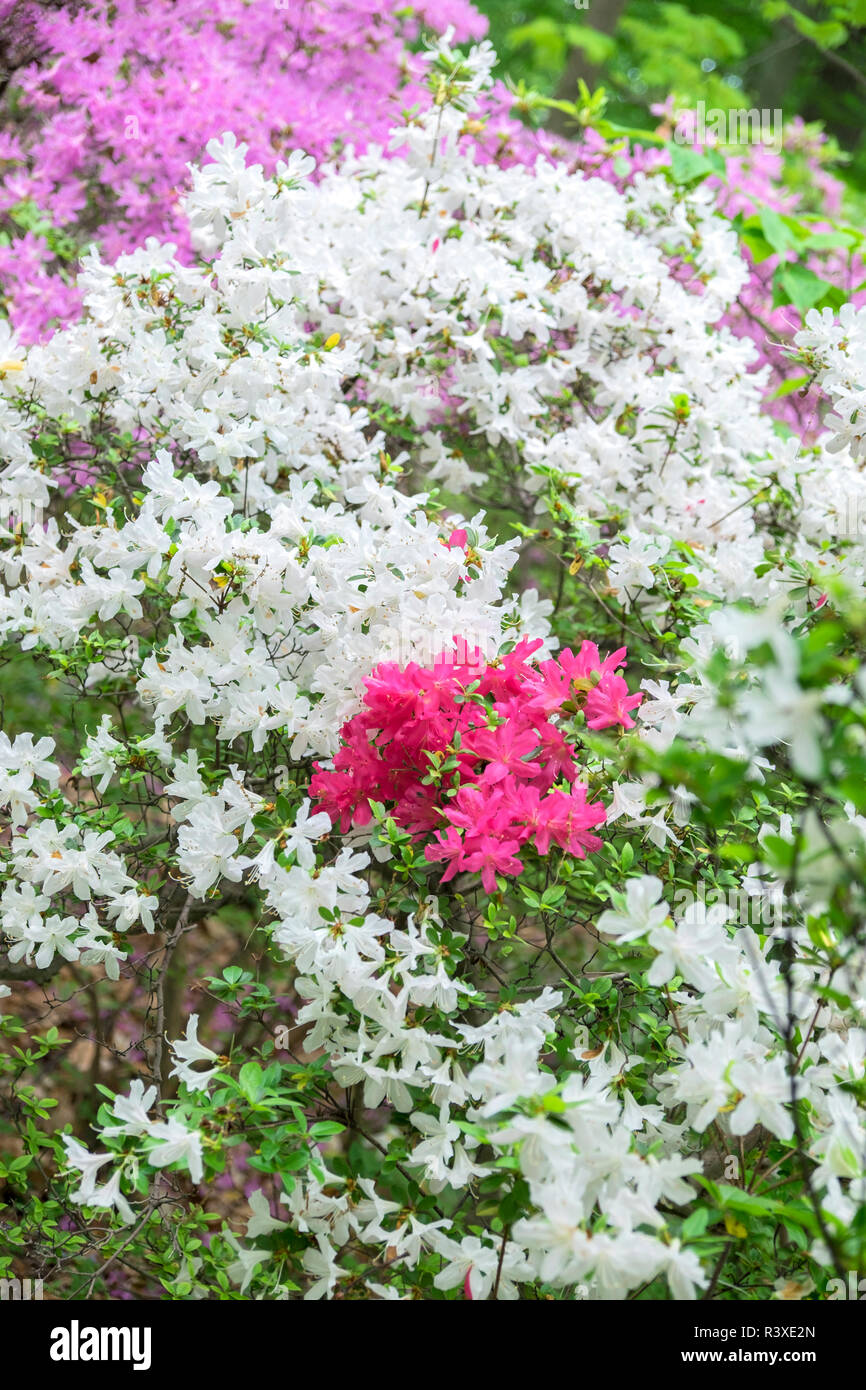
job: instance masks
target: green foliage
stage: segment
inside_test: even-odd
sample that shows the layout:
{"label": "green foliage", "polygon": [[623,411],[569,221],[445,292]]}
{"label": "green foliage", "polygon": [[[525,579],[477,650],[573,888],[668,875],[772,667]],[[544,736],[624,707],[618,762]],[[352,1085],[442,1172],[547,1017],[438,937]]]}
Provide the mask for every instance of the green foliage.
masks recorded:
{"label": "green foliage", "polygon": [[[827,155],[851,163],[848,174],[855,189],[866,187],[866,157],[862,135],[861,107],[866,89],[866,6],[862,0],[809,0],[807,7],[784,0],[700,0],[691,4],[630,0],[623,6],[594,5],[584,11],[560,0],[526,0],[519,5],[480,0],[480,8],[489,16],[491,37],[501,56],[500,74],[545,96],[574,101],[576,93],[568,78],[569,60],[579,52],[608,93],[608,119],[618,127],[651,131],[658,124],[649,107],[672,96],[679,107],[692,110],[702,100],[706,107],[725,110],[746,107],[782,108],[786,121],[800,115],[813,130],[822,126],[829,136]],[[785,177],[802,193],[808,192],[807,179],[800,185],[795,154]],[[619,18],[612,32],[606,32],[608,14]]]}

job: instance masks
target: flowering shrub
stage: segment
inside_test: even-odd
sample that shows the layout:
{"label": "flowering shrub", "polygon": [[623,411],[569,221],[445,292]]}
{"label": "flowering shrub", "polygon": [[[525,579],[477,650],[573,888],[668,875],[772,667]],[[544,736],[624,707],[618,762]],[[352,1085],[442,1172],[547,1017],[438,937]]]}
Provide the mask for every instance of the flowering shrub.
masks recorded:
{"label": "flowering shrub", "polygon": [[0,249],[0,271],[16,328],[29,340],[77,316],[80,305],[73,274],[79,250],[96,241],[111,259],[154,235],[177,241],[182,253],[189,252],[187,223],[178,209],[189,161],[199,161],[208,140],[228,128],[249,141],[254,157],[270,167],[296,147],[321,157],[349,143],[360,146],[383,139],[402,108],[410,109],[426,97],[422,67],[408,47],[427,26],[442,32],[450,25],[459,40],[482,37],[487,21],[465,0],[422,0],[410,7],[388,0],[342,0],[329,4],[271,0],[193,0],[178,6],[170,0],[85,0],[63,7],[32,0],[5,0],[0,9],[0,31],[13,91],[2,136],[4,229],[11,238]]}
{"label": "flowering shrub", "polygon": [[[274,273],[261,251],[292,243],[292,291],[323,338],[357,354],[358,368],[345,393],[384,428],[390,452],[417,487],[431,479],[452,495],[468,495],[560,554],[564,566],[583,565],[581,580],[651,614],[659,629],[682,633],[695,616],[688,594],[767,599],[846,544],[835,515],[836,493],[826,488],[826,448],[782,435],[762,408],[764,377],[747,342],[719,326],[749,274],[735,237],[703,186],[690,190],[662,175],[639,176],[622,192],[559,165],[503,168],[479,162],[461,137],[469,107],[484,94],[492,54],[481,52],[470,70],[443,47],[433,69],[433,81],[446,83],[439,109],[394,132],[395,157],[361,156],[324,170],[319,184],[289,192],[248,164],[231,138],[210,146],[215,162],[194,175],[189,208],[196,242],[233,280],[253,238],[259,252],[259,296]],[[835,463],[846,496],[863,485],[856,467],[849,458]],[[244,309],[249,312],[252,270],[247,267]]]}
{"label": "flowering shrub", "polygon": [[[248,144],[250,156],[270,172],[293,148],[338,161],[347,146],[359,151],[386,144],[393,125],[431,102],[422,57],[414,51],[420,33],[432,29],[462,40],[482,37],[488,21],[466,0],[406,5],[356,0],[320,5],[276,0],[196,0],[181,6],[162,0],[86,0],[60,7],[34,0],[6,0],[0,7],[0,29],[14,93],[0,143],[5,169],[0,275],[12,324],[26,342],[78,317],[82,301],[74,280],[78,254],[95,242],[110,260],[155,236],[175,243],[184,262],[192,250],[182,205],[191,163],[201,162],[208,142],[228,129]],[[701,178],[726,217],[737,218],[748,273],[726,304],[723,322],[755,348],[754,367],[769,366],[764,387],[774,413],[798,428],[812,427],[814,410],[794,390],[804,381],[787,370],[784,350],[807,308],[824,299],[857,298],[865,273],[857,228],[832,228],[825,219],[840,214],[841,183],[829,172],[821,138],[797,120],[786,126],[783,155],[760,144],[718,151],[672,145],[624,148],[622,141],[586,128],[568,142],[519,121],[513,95],[499,82],[487,92],[463,133],[480,160],[533,167],[538,158],[567,158],[570,167],[622,189],[663,168],[686,186]],[[671,136],[676,115],[669,105],[657,109],[663,134]],[[688,131],[689,113],[680,114],[680,136]]]}
{"label": "flowering shrub", "polygon": [[828,436],[804,446],[768,421],[748,346],[717,323],[747,274],[734,237],[706,194],[654,173],[623,189],[544,161],[534,170],[481,163],[460,135],[490,76],[489,50],[461,60],[443,43],[428,58],[439,103],[395,130],[391,159],[372,149],[309,181],[310,161],[296,153],[269,178],[226,136],[194,177],[186,215],[203,261],[189,267],[155,239],[110,263],[89,255],[81,277],[83,322],[25,350],[7,330],[0,357],[3,730],[0,738],[3,1205],[4,1263],[53,1281],[58,1297],[453,1299],[808,1296],[863,1264],[866,806],[863,544],[838,518],[860,498],[861,312],[810,315],[795,351],[836,403]]}

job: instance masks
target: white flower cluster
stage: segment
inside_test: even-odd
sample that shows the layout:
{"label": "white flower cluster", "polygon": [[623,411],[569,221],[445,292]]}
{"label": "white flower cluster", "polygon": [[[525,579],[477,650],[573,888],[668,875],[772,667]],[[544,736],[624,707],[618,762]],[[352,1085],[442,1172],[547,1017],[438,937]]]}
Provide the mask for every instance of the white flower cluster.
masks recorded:
{"label": "white flower cluster", "polygon": [[[108,977],[117,980],[124,956],[112,939],[115,932],[125,931],[138,922],[147,931],[154,931],[153,913],[159,899],[139,889],[136,880],[128,874],[122,857],[106,848],[114,838],[112,831],[82,830],[73,820],[59,826],[52,818],[35,822],[11,840],[9,866],[13,872],[0,895],[0,928],[9,942],[8,957],[13,964],[22,961],[39,969],[48,969],[57,954],[67,961],[103,966]],[[50,910],[53,897],[88,905],[86,912],[61,915]],[[101,920],[93,899],[98,898],[106,920]]]}
{"label": "white flower cluster", "polygon": [[834,436],[827,445],[833,454],[847,449],[855,460],[861,460],[866,454],[866,313],[850,304],[843,306],[836,316],[828,307],[821,311],[813,309],[806,314],[805,327],[795,336],[795,342],[805,360],[816,373],[818,381],[833,402],[833,412],[823,422]]}
{"label": "white flower cluster", "polygon": [[[291,245],[292,290],[310,321],[359,356],[364,402],[393,414],[419,436],[405,465],[457,492],[471,490],[505,456],[510,499],[519,510],[553,487],[553,500],[583,520],[600,543],[614,526],[618,542],[610,547],[608,585],[625,608],[653,589],[674,541],[703,590],[722,599],[770,599],[783,582],[777,567],[763,564],[779,539],[800,564],[826,564],[830,549],[851,552],[843,562],[848,581],[862,589],[866,575],[865,527],[851,528],[839,508],[862,505],[866,522],[866,490],[852,433],[805,448],[797,440],[782,441],[760,407],[763,377],[754,371],[753,348],[717,324],[735,300],[747,273],[733,232],[715,213],[707,190],[694,190],[687,197],[660,176],[640,178],[622,195],[607,183],[542,161],[532,170],[475,163],[473,148],[460,140],[462,115],[450,107],[394,131],[399,158],[382,160],[376,151],[327,169],[315,187],[296,188],[301,160],[281,180],[245,167],[232,136],[209,147],[215,162],[195,174],[188,206],[203,249],[214,252],[220,278],[244,268],[246,289],[261,312],[272,302],[275,268]],[[786,524],[779,530],[776,502],[783,497]],[[537,498],[538,511],[551,506],[551,496]]]}
{"label": "white flower cluster", "polygon": [[[140,697],[162,722],[182,711],[195,725],[213,719],[227,742],[249,733],[259,750],[271,729],[285,729],[293,742],[293,756],[332,751],[339,726],[356,705],[363,678],[381,659],[409,660],[449,648],[452,636],[461,635],[492,654],[499,648],[510,610],[501,586],[515,556],[516,542],[491,546],[482,522],[477,522],[479,568],[469,576],[462,552],[444,546],[440,528],[419,510],[419,501],[370,481],[355,508],[315,502],[315,483],[293,480],[285,493],[268,492],[259,520],[245,517],[241,497],[236,511],[215,485],[175,476],[168,454],[161,450],[143,473],[141,502],[132,518],[76,528],[67,538],[51,526],[30,531],[15,553],[16,583],[7,564],[7,589],[0,597],[0,632],[21,634],[22,646],[71,646],[91,629],[123,614],[138,620],[149,577],[171,601],[176,625],[158,652],[144,650],[132,632],[126,651]],[[87,747],[85,772],[110,777],[112,741],[105,728]],[[543,631],[543,609],[530,598],[527,610]],[[518,606],[509,631],[523,630]],[[195,618],[196,640],[189,638],[190,616]]]}
{"label": "white flower cluster", "polygon": [[56,786],[59,776],[58,766],[47,757],[54,750],[55,744],[53,738],[41,737],[35,744],[31,733],[19,734],[11,740],[5,732],[0,731],[0,809],[7,811],[13,829],[17,829],[26,822],[28,814],[38,806],[41,798],[34,789],[34,781],[38,778],[43,779],[48,787]]}
{"label": "white flower cluster", "polygon": [[[112,1114],[119,1123],[104,1127],[101,1132],[106,1137],[127,1136],[156,1142],[147,1148],[147,1160],[157,1168],[178,1164],[185,1165],[193,1182],[201,1181],[203,1170],[201,1136],[196,1130],[189,1129],[175,1114],[167,1120],[154,1119],[150,1114],[157,1097],[157,1087],[145,1087],[140,1079],[131,1082],[129,1095],[115,1097]],[[134,1220],[133,1212],[121,1189],[123,1163],[114,1168],[109,1178],[98,1184],[97,1177],[101,1168],[116,1157],[112,1152],[92,1153],[71,1136],[65,1135],[63,1139],[69,1168],[80,1175],[81,1181],[71,1197],[75,1203],[95,1209],[116,1210],[123,1222],[129,1224]]]}

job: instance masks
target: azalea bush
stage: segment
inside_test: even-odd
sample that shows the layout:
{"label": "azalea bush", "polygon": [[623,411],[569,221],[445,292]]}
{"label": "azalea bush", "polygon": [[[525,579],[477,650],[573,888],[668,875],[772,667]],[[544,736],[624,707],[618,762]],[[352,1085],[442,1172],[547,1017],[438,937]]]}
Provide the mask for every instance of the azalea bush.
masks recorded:
{"label": "azalea bush", "polygon": [[142,243],[150,234],[177,241],[181,254],[189,252],[188,229],[179,204],[188,182],[188,162],[200,160],[209,138],[233,129],[270,168],[297,147],[319,156],[383,140],[400,112],[428,99],[415,49],[422,34],[452,27],[459,40],[483,37],[487,21],[465,0],[442,0],[410,6],[377,0],[301,3],[290,0],[194,0],[190,3],[88,0],[58,6],[47,0],[5,0],[0,7],[0,29],[7,89],[0,148],[4,177],[0,274],[12,322],[30,340],[78,316],[81,301],[74,282],[78,256],[89,244],[99,244],[111,258]]}
{"label": "azalea bush", "polygon": [[864,870],[866,705],[862,455],[863,311],[812,310],[790,353],[817,422],[803,438],[765,410],[766,369],[723,321],[750,275],[737,234],[705,184],[662,167],[616,182],[551,158],[530,166],[485,157],[476,142],[495,57],[487,45],[462,55],[448,37],[420,56],[430,93],[378,146],[321,165],[297,151],[268,173],[230,133],[213,141],[183,205],[188,256],[156,238],[110,259],[91,252],[80,271],[81,321],[28,348],[6,326],[0,355],[2,732],[0,736],[1,1272],[25,1270],[63,1298],[278,1299],[650,1299],[818,1297],[864,1263]]}
{"label": "azalea bush", "polygon": [[[192,165],[203,161],[209,140],[231,130],[269,174],[296,148],[339,165],[347,152],[387,147],[392,129],[437,101],[425,75],[421,39],[433,30],[461,41],[483,37],[488,19],[466,0],[402,5],[343,0],[338,4],[297,4],[290,0],[220,0],[220,4],[85,0],[60,7],[47,0],[4,0],[0,12],[7,90],[0,140],[4,184],[0,200],[0,282],[5,312],[25,343],[46,338],[55,327],[75,321],[81,312],[77,259],[93,244],[110,260],[155,236],[174,243],[184,262],[192,255],[190,227],[183,209]],[[797,394],[805,381],[789,367],[784,351],[809,308],[862,302],[866,277],[858,219],[843,210],[843,186],[833,170],[838,148],[818,129],[789,114],[772,145],[701,143],[693,102],[667,52],[669,101],[652,107],[657,129],[630,130],[607,120],[604,90],[578,101],[552,102],[519,81],[491,83],[462,131],[480,161],[509,166],[560,160],[619,189],[662,167],[681,185],[703,184],[736,229],[749,274],[726,306],[723,321],[756,348],[752,369],[767,365],[763,391],[772,413],[801,431],[814,426],[814,408]],[[730,32],[702,21],[689,48],[731,42]],[[711,105],[735,101],[735,91],[704,72]],[[671,6],[676,30],[689,27],[687,14]],[[677,36],[668,42],[671,52],[685,47]],[[566,134],[548,123],[556,115]],[[659,41],[655,18],[651,48]]]}

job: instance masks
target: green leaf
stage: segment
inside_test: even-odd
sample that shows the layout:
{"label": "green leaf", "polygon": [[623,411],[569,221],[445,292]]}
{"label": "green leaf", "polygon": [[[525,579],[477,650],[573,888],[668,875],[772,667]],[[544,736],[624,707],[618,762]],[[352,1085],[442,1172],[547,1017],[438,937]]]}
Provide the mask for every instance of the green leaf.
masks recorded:
{"label": "green leaf", "polygon": [[835,308],[841,307],[846,298],[842,291],[816,275],[813,271],[798,263],[778,265],[773,279],[774,297],[774,308],[789,302],[804,313],[809,309],[817,306]]}
{"label": "green leaf", "polygon": [[855,235],[839,230],[831,232],[822,232],[810,234],[802,244],[801,249],[805,251],[820,251],[836,249],[849,249],[853,246],[858,244],[858,239]]}
{"label": "green leaf", "polygon": [[317,1141],[344,1132],[345,1126],[339,1122],[333,1121],[317,1121],[310,1128],[309,1133],[311,1138]]}
{"label": "green leaf", "polygon": [[280,1163],[280,1170],[287,1172],[297,1172],[306,1167],[309,1161],[309,1152],[305,1149],[300,1149],[282,1159]]}
{"label": "green leaf", "polygon": [[727,842],[719,847],[720,858],[734,861],[738,863],[747,864],[753,863],[759,856],[754,847],[746,843]]}
{"label": "green leaf", "polygon": [[263,1075],[261,1066],[255,1062],[248,1062],[241,1067],[238,1078],[239,1087],[246,1098],[253,1104],[257,1102],[263,1090]]}
{"label": "green leaf", "polygon": [[785,397],[802,388],[808,384],[809,380],[809,376],[800,376],[789,379],[781,384],[771,395],[769,399],[773,400]]}
{"label": "green leaf", "polygon": [[723,1184],[719,1188],[720,1204],[726,1208],[752,1215],[761,1216],[775,1216],[782,1209],[782,1203],[772,1198],[748,1192],[741,1188]]}
{"label": "green leaf", "polygon": [[778,214],[769,208],[761,208],[758,213],[758,218],[762,233],[770,245],[777,254],[783,255],[786,250],[793,248],[796,244],[796,240],[790,229]]}
{"label": "green leaf", "polygon": [[703,154],[690,148],[672,142],[669,147],[671,156],[671,174],[675,183],[681,185],[689,184],[700,181],[713,172],[713,166],[709,159]]}

